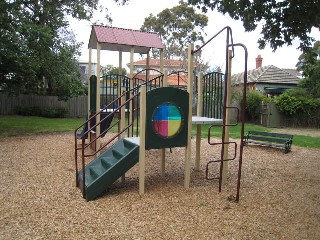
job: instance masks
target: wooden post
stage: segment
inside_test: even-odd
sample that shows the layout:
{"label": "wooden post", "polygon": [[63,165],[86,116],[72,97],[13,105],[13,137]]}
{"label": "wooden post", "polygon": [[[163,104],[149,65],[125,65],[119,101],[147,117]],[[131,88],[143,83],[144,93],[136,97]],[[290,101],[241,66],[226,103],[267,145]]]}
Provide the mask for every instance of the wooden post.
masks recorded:
{"label": "wooden post", "polygon": [[[161,161],[161,176],[164,176],[165,174],[165,148],[163,149],[158,150],[160,151]],[[167,87],[167,78],[168,72],[166,69],[164,72],[163,87]],[[160,65],[161,67],[161,64]]]}
{"label": "wooden post", "polygon": [[[132,45],[130,53],[130,89],[133,89],[134,86],[133,85],[134,67],[133,65],[134,59],[134,48]],[[132,118],[133,106],[132,101],[130,101],[129,105],[129,109],[128,114],[130,124],[131,123],[133,119]],[[129,136],[133,135],[133,132],[131,135],[131,128],[129,128],[128,131]]]}
{"label": "wooden post", "polygon": [[[120,109],[120,111],[121,112],[117,113],[121,115],[120,123],[120,127],[119,127],[120,132],[126,127],[125,124],[126,124],[125,121],[125,106],[124,106]],[[121,106],[126,100],[126,95],[125,95],[121,97],[121,102],[120,100]],[[121,139],[123,139],[125,136],[125,132],[121,133],[123,134],[120,134],[118,138]],[[124,183],[125,181],[125,174],[123,174],[121,178],[121,182]],[[124,88],[119,88],[122,89],[121,94],[127,90]]]}
{"label": "wooden post", "polygon": [[162,48],[160,51],[160,70],[163,74],[164,70],[164,52]]}
{"label": "wooden post", "polygon": [[[91,96],[90,93],[91,92],[90,89],[90,80],[92,69],[92,48],[89,48],[89,54],[88,71],[88,101],[87,116],[89,120],[90,116],[91,113],[90,112],[91,101],[90,103]],[[91,135],[89,132],[88,137],[89,135],[88,139],[89,137],[89,142],[91,142],[92,138],[91,139]],[[90,122],[88,122],[88,129],[90,129]]]}
{"label": "wooden post", "polygon": [[140,138],[139,157],[139,194],[143,196],[145,189],[145,138],[146,118],[146,86],[142,86],[140,90]]}
{"label": "wooden post", "polygon": [[[96,70],[97,76],[96,95],[97,93],[96,102],[96,113],[100,111],[100,74],[100,56],[101,46],[98,42],[97,45],[97,66]],[[101,138],[98,138],[96,141],[96,145],[97,149],[99,149],[101,145]],[[96,137],[100,135],[100,123],[96,128]],[[99,113],[96,117],[96,123],[99,123],[100,121],[100,115]]]}
{"label": "wooden post", "polygon": [[[200,170],[200,159],[201,141],[201,124],[197,124],[196,127],[197,127],[196,140],[196,157],[195,166],[195,170],[198,171]],[[203,103],[202,83],[203,73],[201,72],[199,72],[198,77],[198,87],[197,106],[197,116],[202,116],[202,101]]]}
{"label": "wooden post", "polygon": [[[119,51],[119,65],[118,74],[121,75],[122,75],[122,51]],[[117,92],[119,98],[120,97],[123,91],[122,88],[121,78],[120,80],[121,81],[116,84],[118,84],[117,88]],[[118,132],[119,132],[123,129],[124,125],[122,122],[123,125],[121,125],[122,117],[120,123],[118,126]],[[118,138],[119,141],[122,137],[123,139],[123,135],[119,135]],[[120,101],[116,104],[118,104],[119,107],[120,105]],[[123,101],[122,99],[121,101]]]}
{"label": "wooden post", "polygon": [[189,115],[187,120],[188,122],[188,134],[187,145],[185,148],[185,163],[184,184],[185,188],[189,188],[190,184],[190,179],[191,159],[191,145],[192,125],[192,108],[193,88],[193,80],[194,62],[194,58],[192,52],[194,48],[194,44],[190,44],[188,50],[188,85],[187,89],[189,94]]}
{"label": "wooden post", "polygon": [[[119,114],[120,114],[121,117],[120,122],[120,132],[124,129],[126,124],[125,121],[126,123],[125,114],[125,106],[123,106],[120,110]],[[121,106],[126,100],[126,95],[123,95],[121,98]],[[120,135],[120,139],[123,139],[125,136],[125,132],[121,134]],[[125,93],[125,88],[122,88],[121,94],[123,94],[124,91]]]}
{"label": "wooden post", "polygon": [[[228,58],[229,62],[227,72],[227,99],[226,106],[229,107],[231,103],[232,92],[231,91],[231,77],[232,57],[232,50],[229,50],[228,53]],[[223,164],[222,175],[222,185],[225,185],[227,180],[228,166],[228,161],[225,161]],[[228,159],[229,144],[226,144],[224,147],[223,159]],[[230,109],[227,108],[226,111],[226,117],[225,121],[226,125],[229,125],[230,123]],[[229,126],[226,126],[225,129],[225,135],[224,142],[229,142]]]}
{"label": "wooden post", "polygon": [[88,109],[87,113],[88,115],[88,119],[90,116],[90,80],[92,69],[92,48],[89,48],[89,54],[88,69]]}
{"label": "wooden post", "polygon": [[[149,53],[147,53],[146,64],[146,69],[147,69],[151,68],[150,67],[150,57]],[[144,80],[148,81],[150,77],[150,75],[149,70],[147,70],[146,73],[146,79]]]}
{"label": "wooden post", "polygon": [[[119,51],[119,62],[118,75],[122,75],[122,51]],[[119,96],[120,96],[122,92],[122,85],[121,78],[119,83],[118,81],[118,87],[117,85],[118,93],[117,91],[118,95]]]}

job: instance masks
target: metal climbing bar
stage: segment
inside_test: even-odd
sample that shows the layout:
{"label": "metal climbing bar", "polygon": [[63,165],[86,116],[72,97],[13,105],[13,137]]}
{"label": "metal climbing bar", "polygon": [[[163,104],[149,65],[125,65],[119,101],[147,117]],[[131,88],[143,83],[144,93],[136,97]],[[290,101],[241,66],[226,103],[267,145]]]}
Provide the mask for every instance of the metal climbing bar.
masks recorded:
{"label": "metal climbing bar", "polygon": [[[245,116],[246,87],[247,81],[247,50],[245,46],[239,43],[235,44],[233,42],[232,32],[231,28],[227,26],[221,30],[196,50],[192,51],[193,55],[202,49],[211,41],[220,34],[226,30],[227,33],[226,38],[226,46],[225,51],[226,67],[225,74],[218,75],[218,77],[222,77],[217,81],[217,76],[209,75],[203,77],[203,104],[202,108],[204,115],[208,115],[211,117],[222,118],[222,125],[218,125],[222,128],[222,133],[221,142],[212,142],[210,132],[211,126],[208,131],[208,143],[211,145],[221,145],[220,158],[212,160],[207,163],[206,172],[206,179],[211,180],[215,179],[219,180],[219,192],[221,192],[222,186],[222,181],[224,165],[224,162],[230,161],[234,161],[238,158],[238,166],[237,187],[236,200],[238,203],[240,194],[241,172],[242,165],[243,147]],[[241,47],[245,50],[244,67],[244,78],[242,103],[241,128],[240,151],[237,155],[238,147],[237,142],[229,140],[229,127],[236,126],[237,123],[230,123],[229,114],[231,109],[236,109],[237,113],[237,122],[239,121],[239,109],[230,106],[230,102],[231,96],[230,97],[231,77],[231,65],[229,61],[234,57],[234,47]],[[220,163],[219,172],[219,176],[215,177],[209,177],[209,166],[213,163]],[[234,152],[232,157],[228,157],[229,145],[232,145]],[[214,100],[215,104],[210,105],[210,100]],[[228,113],[228,121],[227,118],[227,109]],[[215,88],[215,92],[211,90]]]}

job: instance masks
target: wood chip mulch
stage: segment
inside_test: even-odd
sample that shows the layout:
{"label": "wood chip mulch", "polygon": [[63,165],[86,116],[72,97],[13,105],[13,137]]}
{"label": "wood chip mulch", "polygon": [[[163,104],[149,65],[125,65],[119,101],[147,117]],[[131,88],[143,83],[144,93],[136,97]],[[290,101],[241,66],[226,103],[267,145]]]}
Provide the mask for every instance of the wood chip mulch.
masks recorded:
{"label": "wood chip mulch", "polygon": [[[292,152],[284,154],[283,150],[252,145],[244,147],[242,183],[239,204],[232,201],[236,193],[237,162],[230,162],[227,184],[218,193],[218,182],[205,180],[205,168],[207,162],[219,156],[219,148],[208,145],[205,139],[202,140],[201,156],[201,172],[194,171],[194,151],[193,156],[190,189],[184,189],[184,148],[174,148],[172,154],[167,150],[166,174],[163,178],[160,173],[160,159],[156,150],[148,151],[146,169],[146,194],[140,198],[138,191],[138,164],[127,172],[125,184],[118,180],[99,198],[94,201],[87,202],[83,199],[80,191],[75,185],[73,135],[68,133],[2,138],[0,146],[0,239],[315,239],[320,239],[320,149],[311,149],[292,146]],[[218,165],[210,167],[212,174],[218,170]],[[195,139],[191,141],[195,148]]]}

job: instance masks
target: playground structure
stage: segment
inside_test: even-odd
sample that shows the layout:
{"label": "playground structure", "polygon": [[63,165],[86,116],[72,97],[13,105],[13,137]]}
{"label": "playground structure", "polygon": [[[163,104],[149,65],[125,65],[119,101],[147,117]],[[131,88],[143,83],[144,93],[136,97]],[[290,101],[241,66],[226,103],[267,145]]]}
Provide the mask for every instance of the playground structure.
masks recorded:
{"label": "playground structure", "polygon": [[[85,199],[92,200],[99,196],[104,190],[120,177],[124,180],[124,173],[139,161],[139,194],[145,194],[145,151],[152,148],[159,149],[159,158],[161,158],[161,173],[165,174],[165,148],[178,147],[185,147],[185,159],[184,182],[185,189],[190,187],[191,158],[191,141],[192,123],[197,125],[195,170],[200,170],[200,156],[201,124],[211,124],[208,134],[208,144],[213,145],[221,145],[221,155],[216,159],[208,162],[205,175],[208,180],[219,179],[219,192],[226,180],[226,175],[228,168],[228,161],[238,159],[239,163],[237,186],[236,201],[239,201],[244,131],[244,104],[242,108],[240,152],[237,156],[237,143],[229,140],[229,127],[236,125],[238,123],[230,123],[231,79],[231,64],[234,53],[234,47],[241,47],[245,50],[243,102],[245,102],[247,75],[247,50],[243,44],[233,44],[231,27],[225,27],[202,46],[194,51],[192,43],[188,50],[188,79],[187,92],[178,88],[167,87],[167,73],[163,68],[163,55],[161,44],[146,45],[136,47],[139,53],[146,53],[149,60],[149,51],[152,46],[156,46],[161,50],[160,70],[158,76],[149,79],[149,68],[145,69],[146,79],[137,79],[133,72],[132,63],[130,69],[130,77],[118,75],[104,77],[111,80],[113,85],[109,91],[106,84],[104,106],[100,110],[95,106],[101,106],[100,84],[90,84],[88,103],[89,117],[86,122],[75,131],[75,150],[76,184],[81,190]],[[227,31],[226,44],[226,74],[214,73],[194,75],[194,54],[204,48],[207,44],[224,31]],[[97,69],[100,69],[100,49],[113,50],[119,50],[119,69],[122,69],[122,51],[130,51],[130,62],[133,63],[133,55],[135,48],[132,43],[125,45],[118,43],[100,43],[94,32],[96,26],[93,26],[89,44],[89,72],[91,72],[90,66],[92,46],[96,43],[97,55]],[[213,142],[210,138],[210,131],[211,127],[222,127],[222,138],[220,143]],[[118,133],[102,144],[101,139],[113,126],[118,126]],[[210,177],[210,166],[214,163],[220,163],[220,175],[215,177]],[[192,116],[192,104],[194,91],[197,95],[197,116]],[[89,128],[82,130],[81,145],[79,148],[77,141],[77,133],[82,126]],[[101,131],[102,121],[110,121],[109,126]],[[234,156],[229,157],[229,144],[234,146]],[[89,164],[85,165],[85,158],[96,157]],[[111,123],[110,118],[116,114],[118,118]],[[81,167],[79,172],[78,158],[81,158]],[[111,112],[107,116],[101,117],[104,112]],[[90,137],[88,143],[85,142],[85,135]],[[171,91],[170,98],[164,97]],[[180,95],[185,101],[179,101]],[[96,78],[100,79],[99,70]],[[101,35],[100,27],[97,32]],[[196,88],[192,85],[197,82]],[[166,116],[164,122],[162,116]]]}

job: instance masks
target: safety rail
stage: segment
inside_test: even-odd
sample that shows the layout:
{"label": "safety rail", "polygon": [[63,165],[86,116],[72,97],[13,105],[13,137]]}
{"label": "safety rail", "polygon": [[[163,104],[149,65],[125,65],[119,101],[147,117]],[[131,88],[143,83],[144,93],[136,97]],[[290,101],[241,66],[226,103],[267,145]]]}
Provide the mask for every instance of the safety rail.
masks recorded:
{"label": "safety rail", "polygon": [[[164,74],[160,71],[156,69],[150,68],[146,69],[144,69],[138,72],[133,76],[132,81],[133,79],[133,84],[132,88],[134,89],[138,89],[141,86],[146,85],[147,87],[147,91],[152,89],[155,88],[163,86],[163,82]],[[150,79],[149,79],[151,75],[150,72],[150,71],[155,72],[159,75],[155,76],[154,76]],[[138,76],[140,75],[144,75],[145,77],[145,79],[139,78]],[[141,74],[144,73],[145,71],[145,74]]]}
{"label": "safety rail", "polygon": [[[156,69],[148,68],[150,69],[144,69],[136,73],[133,77],[133,87],[132,91],[135,92],[139,90],[141,86],[146,86],[146,90],[148,91],[158,87],[162,87],[163,86],[164,74],[158,70]],[[146,78],[151,75],[148,75],[147,73],[147,72],[152,71],[153,71],[158,73],[159,75],[154,77],[147,81],[139,78],[137,76],[141,75],[141,73],[146,72],[146,76]],[[139,104],[140,102],[138,97],[136,103],[137,109],[137,113],[136,120],[137,118],[136,125],[136,135],[138,135],[139,127],[139,111],[140,107]],[[132,127],[132,134],[134,130],[132,125]]]}
{"label": "safety rail", "polygon": [[[223,73],[215,72],[211,72],[213,73],[208,73],[203,76],[203,89],[202,87],[203,95],[203,103],[202,110],[203,116],[205,116],[211,118],[216,118],[221,119],[222,117],[223,105],[223,92],[224,88],[223,83],[223,78],[224,74]],[[200,81],[202,81],[201,78]]]}
{"label": "safety rail", "polygon": [[[107,103],[112,101],[116,99],[120,94],[121,96],[121,88],[126,88],[124,89],[129,90],[129,84],[130,78],[124,75],[114,74],[108,74],[100,77],[101,95],[101,103],[106,105]],[[112,110],[116,108],[116,104],[112,106]]]}
{"label": "safety rail", "polygon": [[[177,83],[176,85],[172,84],[169,84],[174,87],[179,88],[186,90],[187,86],[187,82],[188,72],[186,71],[180,70],[182,71],[174,71],[169,74],[168,75],[168,79],[172,76],[176,75],[177,77]],[[181,82],[183,82],[186,84],[181,84]]]}

